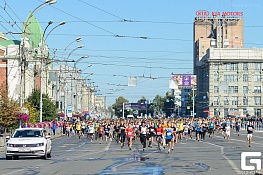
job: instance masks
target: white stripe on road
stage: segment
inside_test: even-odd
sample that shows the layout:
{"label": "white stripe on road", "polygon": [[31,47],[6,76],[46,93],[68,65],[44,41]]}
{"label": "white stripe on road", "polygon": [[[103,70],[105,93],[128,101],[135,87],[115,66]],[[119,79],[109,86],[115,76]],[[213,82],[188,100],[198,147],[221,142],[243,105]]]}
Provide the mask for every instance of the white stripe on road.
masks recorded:
{"label": "white stripe on road", "polygon": [[104,150],[106,151],[109,150],[110,144],[111,146],[111,140],[107,145]]}
{"label": "white stripe on road", "polygon": [[227,157],[224,152],[224,147],[219,145],[214,144],[207,142],[202,142],[213,146],[219,147],[221,152],[221,154],[228,162],[231,166],[233,170],[236,170],[234,171],[238,174],[240,172],[239,169],[234,162]]}
{"label": "white stripe on road", "polygon": [[[244,142],[244,143],[249,141],[240,140],[231,138],[230,139],[230,140],[239,141],[240,142]],[[262,143],[254,142],[252,140],[252,144],[254,144],[263,145]],[[214,137],[222,138],[223,137],[217,136]],[[253,137],[254,137],[254,136],[253,135]]]}

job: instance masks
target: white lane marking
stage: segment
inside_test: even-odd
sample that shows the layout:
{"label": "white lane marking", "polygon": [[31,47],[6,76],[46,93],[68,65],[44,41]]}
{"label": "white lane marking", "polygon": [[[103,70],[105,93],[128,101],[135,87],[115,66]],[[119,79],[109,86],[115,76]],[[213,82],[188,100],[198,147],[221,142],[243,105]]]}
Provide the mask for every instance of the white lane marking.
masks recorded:
{"label": "white lane marking", "polygon": [[[244,142],[245,143],[246,142],[247,144],[248,141],[241,140],[230,138],[230,140],[239,141],[240,142]],[[263,145],[262,143],[254,142],[252,138],[252,144],[254,144]],[[214,136],[216,137],[221,138],[223,137],[218,136]],[[253,135],[253,137],[254,137],[254,136]]]}
{"label": "white lane marking", "polygon": [[236,170],[234,171],[238,174],[240,172],[239,169],[234,162],[227,157],[224,152],[224,147],[219,145],[214,144],[207,142],[202,142],[213,146],[219,147],[221,152],[221,154],[224,158],[224,159],[228,161],[228,162],[231,166],[233,170]]}
{"label": "white lane marking", "polygon": [[107,145],[104,150],[106,151],[109,150],[110,144],[111,146],[111,140]]}

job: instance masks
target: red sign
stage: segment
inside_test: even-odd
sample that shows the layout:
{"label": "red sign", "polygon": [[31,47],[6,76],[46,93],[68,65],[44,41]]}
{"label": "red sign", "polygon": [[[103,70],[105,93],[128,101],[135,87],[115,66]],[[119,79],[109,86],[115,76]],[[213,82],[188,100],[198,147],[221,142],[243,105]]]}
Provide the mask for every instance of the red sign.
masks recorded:
{"label": "red sign", "polygon": [[204,10],[198,10],[196,13],[196,15],[199,17],[203,17],[201,18],[207,17],[211,14],[213,16],[221,16],[222,14],[222,17],[238,17],[243,16],[243,12],[221,12],[223,13],[219,12],[213,12],[209,13],[211,12]]}
{"label": "red sign", "polygon": [[209,12],[205,10],[200,10],[196,12],[196,15],[199,17],[205,17],[209,16]]}

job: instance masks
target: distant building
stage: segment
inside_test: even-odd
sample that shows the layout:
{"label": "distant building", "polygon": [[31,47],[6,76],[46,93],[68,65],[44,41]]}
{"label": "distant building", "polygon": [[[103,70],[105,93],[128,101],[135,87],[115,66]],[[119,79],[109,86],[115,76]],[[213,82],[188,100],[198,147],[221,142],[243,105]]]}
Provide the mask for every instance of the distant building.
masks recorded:
{"label": "distant building", "polygon": [[244,22],[243,18],[235,17],[196,17],[194,21],[194,34],[193,59],[194,73],[197,77],[196,107],[197,117],[220,116],[218,117],[237,116],[243,116],[248,113],[251,115],[263,116],[261,108],[262,104],[262,83],[263,49],[248,48],[244,48]]}

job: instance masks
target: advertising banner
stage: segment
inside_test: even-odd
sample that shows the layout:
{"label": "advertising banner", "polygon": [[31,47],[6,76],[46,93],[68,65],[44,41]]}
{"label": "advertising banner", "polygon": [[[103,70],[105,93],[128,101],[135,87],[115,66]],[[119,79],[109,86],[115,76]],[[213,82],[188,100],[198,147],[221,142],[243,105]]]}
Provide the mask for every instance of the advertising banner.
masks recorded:
{"label": "advertising banner", "polygon": [[125,103],[124,105],[124,109],[127,110],[127,109],[138,110],[146,110],[146,104],[136,103]]}
{"label": "advertising banner", "polygon": [[172,81],[172,83],[177,85],[179,89],[190,89],[196,86],[197,84],[196,75],[171,75],[170,82]]}

